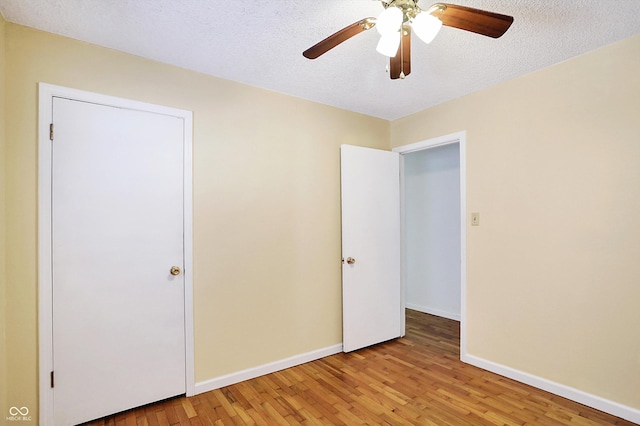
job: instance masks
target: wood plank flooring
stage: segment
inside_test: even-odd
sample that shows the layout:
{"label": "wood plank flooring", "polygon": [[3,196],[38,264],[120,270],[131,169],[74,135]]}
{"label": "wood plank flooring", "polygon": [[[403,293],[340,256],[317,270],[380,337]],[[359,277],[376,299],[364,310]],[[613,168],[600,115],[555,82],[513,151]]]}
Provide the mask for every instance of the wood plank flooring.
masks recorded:
{"label": "wood plank flooring", "polygon": [[634,425],[627,421],[463,363],[459,359],[459,322],[407,310],[407,337],[347,354],[338,354],[326,358],[189,398],[179,397],[125,412],[89,423],[90,426],[179,425],[461,425]]}

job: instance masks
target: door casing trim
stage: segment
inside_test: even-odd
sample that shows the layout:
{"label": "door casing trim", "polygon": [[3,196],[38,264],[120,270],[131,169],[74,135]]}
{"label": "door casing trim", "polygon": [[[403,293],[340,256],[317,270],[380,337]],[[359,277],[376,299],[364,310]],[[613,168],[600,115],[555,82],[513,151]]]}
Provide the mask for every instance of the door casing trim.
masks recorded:
{"label": "door casing trim", "polygon": [[191,111],[162,106],[39,82],[38,123],[38,299],[39,415],[39,424],[45,426],[53,425],[53,393],[50,384],[50,373],[53,369],[52,276],[52,214],[51,198],[52,194],[51,178],[52,166],[52,142],[49,135],[53,104],[53,98],[57,97],[127,109],[150,112],[172,116],[183,119],[184,123],[183,145],[184,149],[184,204],[184,253],[185,371],[186,395],[195,395],[194,358],[193,294],[193,227],[192,148],[193,120]]}

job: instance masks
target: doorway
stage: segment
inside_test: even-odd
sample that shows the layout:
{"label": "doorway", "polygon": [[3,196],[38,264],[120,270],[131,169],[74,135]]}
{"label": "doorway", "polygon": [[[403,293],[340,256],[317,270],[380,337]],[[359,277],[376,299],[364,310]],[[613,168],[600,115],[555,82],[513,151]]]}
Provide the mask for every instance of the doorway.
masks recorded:
{"label": "doorway", "polygon": [[459,144],[452,143],[403,155],[405,201],[404,206],[405,240],[405,278],[406,308],[459,321],[460,314],[460,195]]}
{"label": "doorway", "polygon": [[402,281],[403,307],[460,321],[460,344],[461,354],[466,353],[466,208],[466,131],[451,134],[392,149],[401,155]]}
{"label": "doorway", "polygon": [[191,228],[191,112],[183,111],[42,84],[40,88],[39,244],[40,382],[40,424],[75,424],[172,396],[193,392]]}

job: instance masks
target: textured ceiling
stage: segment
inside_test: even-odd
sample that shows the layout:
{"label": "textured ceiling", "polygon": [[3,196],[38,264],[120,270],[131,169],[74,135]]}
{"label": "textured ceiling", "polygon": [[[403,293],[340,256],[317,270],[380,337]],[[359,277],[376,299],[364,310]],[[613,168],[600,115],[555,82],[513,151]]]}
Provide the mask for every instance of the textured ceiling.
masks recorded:
{"label": "textured ceiling", "polygon": [[[390,80],[385,70],[388,60],[375,51],[378,36],[375,30],[363,32],[312,62],[301,55],[304,50],[336,31],[364,17],[377,16],[383,9],[377,0],[240,0],[234,1],[204,0],[0,0],[0,11],[6,20],[12,22],[231,80],[390,120],[395,119],[542,68],[633,35],[640,33],[640,0],[460,0],[453,3],[514,16],[514,24],[502,38],[494,39],[446,27],[429,46],[414,38],[412,45],[412,73],[404,80]],[[418,5],[426,9],[431,3],[425,0]]]}

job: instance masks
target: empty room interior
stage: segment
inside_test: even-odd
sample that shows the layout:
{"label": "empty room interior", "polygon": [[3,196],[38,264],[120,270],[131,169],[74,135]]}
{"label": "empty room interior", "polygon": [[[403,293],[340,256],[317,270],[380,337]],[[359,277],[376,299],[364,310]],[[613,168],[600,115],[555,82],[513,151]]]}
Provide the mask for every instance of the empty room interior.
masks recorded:
{"label": "empty room interior", "polygon": [[[495,374],[603,414],[585,418],[484,416],[482,424],[640,424],[640,7],[636,1],[586,2],[459,1],[460,5],[513,16],[513,23],[499,39],[455,28],[447,19],[448,8],[403,0],[244,2],[223,7],[220,2],[125,2],[58,0],[44,6],[19,0],[0,1],[0,425],[81,423],[170,397],[199,398],[260,377],[319,360],[339,375],[342,357],[396,356],[392,345],[413,346],[417,317],[455,328],[461,368]],[[400,54],[411,35],[411,66],[394,79],[394,62],[375,51],[379,34],[362,20],[357,34],[311,61],[301,53],[342,27],[395,7],[411,15],[401,28]],[[383,173],[381,165],[365,171],[346,161],[347,152],[391,159],[392,201],[373,208],[364,197],[386,191],[387,185],[369,177],[354,191],[344,181]],[[81,372],[79,356],[91,357],[102,379],[130,375],[122,409],[96,408],[82,417],[65,416],[117,393]],[[379,316],[374,298],[352,293],[363,270],[380,279],[379,265],[391,268],[393,297],[384,297],[396,326]],[[381,415],[378,423],[354,408],[349,417],[334,406],[341,424],[407,424],[456,424],[452,421],[427,420],[432,407],[427,403],[402,421]],[[444,20],[444,27],[428,46],[408,29],[417,5]],[[131,287],[143,263],[162,268],[152,289],[175,291],[161,300]],[[135,319],[166,314],[177,305],[174,317],[159,316],[149,331],[124,344],[99,330],[136,332]],[[371,236],[389,223],[368,225],[371,214],[394,215],[392,245]],[[115,142],[130,119],[130,135],[153,129],[145,145]],[[314,423],[300,407],[285,420],[292,424],[332,424],[327,416]],[[116,220],[128,227],[121,241],[95,221]],[[193,424],[228,424],[201,411],[185,411]],[[135,395],[162,388],[173,373],[172,390],[126,405]],[[388,325],[393,330],[376,341],[359,339],[371,329],[380,331]],[[149,254],[173,237],[179,248],[157,256]],[[118,364],[141,362],[138,380]],[[363,219],[344,216],[356,197]],[[84,403],[63,387],[85,394],[101,391]],[[138,177],[149,187],[149,199],[138,194]],[[171,136],[180,150],[159,152]],[[158,361],[139,361],[144,345]],[[94,150],[84,148],[87,141],[105,141]],[[80,287],[63,289],[67,277]],[[233,421],[262,424],[239,415]],[[459,413],[460,425],[475,423]],[[166,342],[175,331],[178,347]]]}

